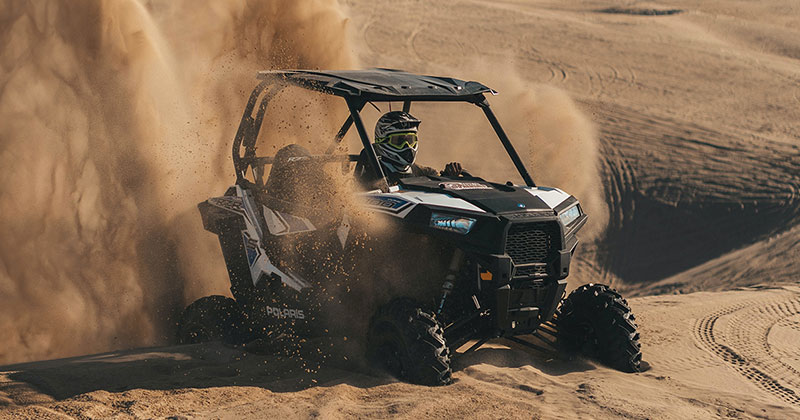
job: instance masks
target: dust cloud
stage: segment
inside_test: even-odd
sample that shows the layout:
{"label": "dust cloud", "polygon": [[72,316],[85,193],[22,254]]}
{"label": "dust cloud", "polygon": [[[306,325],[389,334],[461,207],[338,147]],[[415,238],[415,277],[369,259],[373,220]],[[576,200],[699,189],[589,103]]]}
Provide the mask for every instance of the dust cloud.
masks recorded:
{"label": "dust cloud", "polygon": [[274,68],[349,68],[355,65],[346,40],[347,23],[334,0],[215,2],[199,7],[190,1],[33,2],[8,0],[0,2],[0,247],[0,328],[5,332],[0,352],[0,363],[57,357],[166,342],[172,331],[169,319],[185,302],[204,294],[225,292],[229,284],[215,237],[202,231],[195,204],[222,190],[231,182],[230,145],[256,70]]}
{"label": "dust cloud", "polygon": [[[211,195],[220,194],[233,180],[229,148],[257,70],[276,68],[357,68],[350,48],[347,22],[335,0],[213,2],[200,7],[188,0],[166,1],[111,0],[89,3],[0,0],[0,257],[0,327],[6,332],[0,351],[0,364],[169,342],[176,311],[198,296],[225,292],[229,285],[216,237],[203,231],[195,205]],[[597,147],[592,127],[564,93],[548,87],[532,87],[519,76],[473,66],[434,72],[486,82],[504,95],[490,102],[540,184],[561,187],[577,196],[591,214],[596,231],[603,207],[596,166]],[[490,128],[478,109],[471,119],[451,118],[446,129],[427,128],[437,119],[448,122],[447,108],[429,113],[422,127],[424,138],[442,137],[451,140],[423,144],[420,163],[439,166],[452,159],[478,163],[469,169],[488,179],[513,178],[513,168],[501,148],[489,151],[474,136]],[[296,142],[318,153],[307,134],[317,132],[329,139],[343,118],[341,104],[332,110],[329,102],[286,94],[275,99],[275,110],[267,115],[259,141],[261,154],[273,154],[281,146]]]}
{"label": "dust cloud", "polygon": [[521,155],[537,185],[559,188],[577,197],[590,218],[580,235],[583,239],[594,239],[605,230],[608,214],[602,183],[599,163],[600,151],[596,130],[591,121],[565,91],[549,85],[531,85],[511,70],[503,80],[492,81],[492,77],[485,79],[508,97],[491,101],[496,112],[507,127],[510,136],[518,142]]}

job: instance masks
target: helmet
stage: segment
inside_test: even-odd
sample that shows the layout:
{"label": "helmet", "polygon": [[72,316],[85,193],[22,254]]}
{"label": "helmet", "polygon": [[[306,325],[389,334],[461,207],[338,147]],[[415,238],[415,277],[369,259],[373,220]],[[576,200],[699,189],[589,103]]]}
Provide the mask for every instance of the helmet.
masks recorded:
{"label": "helmet", "polygon": [[388,169],[393,172],[406,172],[413,163],[415,159],[418,145],[417,138],[418,125],[422,122],[406,112],[400,111],[392,111],[381,116],[375,126],[375,142],[374,147],[377,154]]}

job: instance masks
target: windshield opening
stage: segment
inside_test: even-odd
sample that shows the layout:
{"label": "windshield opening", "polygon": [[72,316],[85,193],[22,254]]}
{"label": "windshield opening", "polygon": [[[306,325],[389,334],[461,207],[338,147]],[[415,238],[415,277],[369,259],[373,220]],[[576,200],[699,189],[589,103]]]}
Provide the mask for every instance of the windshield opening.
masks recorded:
{"label": "windshield opening", "polygon": [[[483,112],[480,108],[470,103],[458,102],[413,102],[409,113],[422,121],[419,127],[416,165],[431,167],[440,172],[448,162],[459,162],[471,175],[500,182],[510,181],[516,184],[525,184]],[[375,123],[385,112],[403,110],[403,102],[376,102],[377,109],[368,103],[362,110],[361,116],[372,143]],[[344,153],[359,154],[363,148],[355,127],[351,129],[345,137],[340,148]],[[528,138],[524,130],[510,130],[504,126],[506,132],[520,156],[528,156],[528,143],[522,140]]]}

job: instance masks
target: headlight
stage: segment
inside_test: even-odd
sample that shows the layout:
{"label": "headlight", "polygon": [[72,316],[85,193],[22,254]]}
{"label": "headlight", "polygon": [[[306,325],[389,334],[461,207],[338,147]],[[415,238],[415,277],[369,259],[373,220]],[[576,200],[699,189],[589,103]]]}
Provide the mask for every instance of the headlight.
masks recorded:
{"label": "headlight", "polygon": [[567,226],[575,221],[581,215],[581,211],[579,206],[576,202],[576,204],[566,210],[559,215],[559,219],[564,224],[562,225]]}
{"label": "headlight", "polygon": [[451,215],[440,213],[432,213],[430,221],[430,226],[436,228],[462,234],[468,234],[476,222],[476,219],[461,216]]}

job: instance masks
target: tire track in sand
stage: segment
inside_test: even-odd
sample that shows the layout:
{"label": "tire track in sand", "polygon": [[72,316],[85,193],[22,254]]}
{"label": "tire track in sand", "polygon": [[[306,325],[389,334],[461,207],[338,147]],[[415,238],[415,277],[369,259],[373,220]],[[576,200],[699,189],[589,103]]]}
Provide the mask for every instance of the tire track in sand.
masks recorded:
{"label": "tire track in sand", "polygon": [[[721,359],[726,364],[759,388],[783,401],[800,406],[800,371],[785,361],[786,355],[771,346],[768,339],[771,330],[776,324],[786,323],[788,319],[800,315],[800,296],[796,295],[789,297],[753,300],[723,307],[697,320],[694,327],[695,341],[705,350]],[[799,351],[789,356],[800,357]]]}
{"label": "tire track in sand", "polygon": [[800,220],[800,147],[760,138],[752,138],[748,133],[726,132],[599,101],[586,101],[600,129],[602,167],[609,209],[609,225],[601,247],[600,263],[623,281],[635,284],[650,284],[689,269],[734,250],[757,242],[785,231]]}

